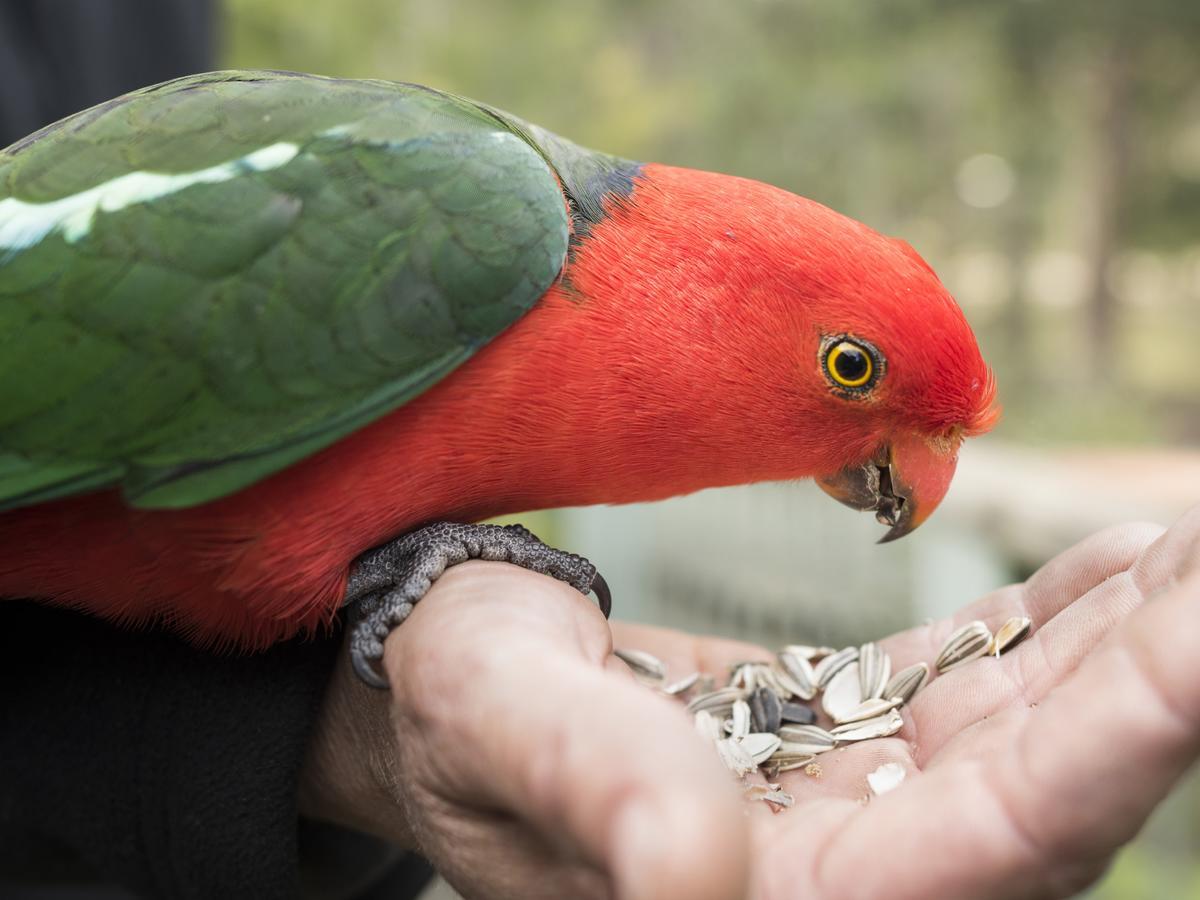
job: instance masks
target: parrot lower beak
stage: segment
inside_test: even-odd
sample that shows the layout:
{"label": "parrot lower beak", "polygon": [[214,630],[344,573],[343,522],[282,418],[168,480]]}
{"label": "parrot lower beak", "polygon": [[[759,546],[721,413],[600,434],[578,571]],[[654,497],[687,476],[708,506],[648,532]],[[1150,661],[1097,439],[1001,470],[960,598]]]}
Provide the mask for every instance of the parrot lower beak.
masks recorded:
{"label": "parrot lower beak", "polygon": [[878,543],[890,542],[906,535],[917,528],[937,507],[947,492],[957,465],[958,438],[933,440],[912,432],[886,444],[864,464],[845,468],[832,476],[817,479],[818,485],[831,496],[854,509],[875,511],[877,521],[891,527]]}

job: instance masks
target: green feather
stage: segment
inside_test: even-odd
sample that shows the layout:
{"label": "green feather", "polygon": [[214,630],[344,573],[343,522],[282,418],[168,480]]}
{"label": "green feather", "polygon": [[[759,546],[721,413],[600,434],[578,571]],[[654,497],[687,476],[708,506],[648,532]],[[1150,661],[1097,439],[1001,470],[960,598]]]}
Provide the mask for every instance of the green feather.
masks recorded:
{"label": "green feather", "polygon": [[237,71],[191,77],[144,89],[66,119],[0,152],[0,510],[119,483],[132,504],[149,507],[185,507],[226,495],[302,459],[413,398],[445,376],[529,309],[560,274],[569,234],[564,190],[585,225],[600,214],[602,196],[628,193],[633,165],[585,150],[497,111],[419,86]]}

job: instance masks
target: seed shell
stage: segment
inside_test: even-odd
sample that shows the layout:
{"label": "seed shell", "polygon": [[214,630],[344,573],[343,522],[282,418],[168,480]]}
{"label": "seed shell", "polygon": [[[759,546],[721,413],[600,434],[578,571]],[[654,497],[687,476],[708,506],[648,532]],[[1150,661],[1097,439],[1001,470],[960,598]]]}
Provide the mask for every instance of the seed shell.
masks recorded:
{"label": "seed shell", "polygon": [[643,651],[631,649],[615,649],[614,654],[628,665],[637,675],[652,681],[661,681],[665,679],[666,667],[662,661],[653,655]]}
{"label": "seed shell", "polygon": [[852,647],[847,647],[823,658],[814,668],[814,673],[818,689],[825,689],[831,679],[845,666],[857,660],[858,654],[858,648]]}
{"label": "seed shell", "polygon": [[687,710],[692,713],[707,710],[722,717],[728,714],[737,700],[744,699],[746,692],[739,688],[733,687],[726,687],[707,693],[697,695],[687,704]]}
{"label": "seed shell", "polygon": [[843,713],[840,718],[835,718],[835,722],[840,725],[848,723],[861,721],[877,717],[900,705],[901,701],[897,699],[886,700],[878,698],[872,698],[864,701],[856,707]]}
{"label": "seed shell", "polygon": [[902,716],[894,709],[882,715],[869,719],[837,726],[830,730],[831,735],[841,742],[847,742],[874,739],[888,736],[897,732],[903,725]]}
{"label": "seed shell", "polygon": [[795,753],[816,754],[832,749],[835,745],[835,738],[829,731],[814,725],[785,725],[778,731],[782,741],[781,748]]}
{"label": "seed shell", "polygon": [[906,775],[906,770],[898,763],[893,762],[882,764],[867,776],[868,785],[874,794],[878,796],[893,790],[902,783]]}
{"label": "seed shell", "polygon": [[920,662],[907,667],[893,675],[883,690],[882,697],[889,699],[898,699],[902,703],[907,703],[926,682],[930,671],[927,663]]}
{"label": "seed shell", "polygon": [[750,705],[745,701],[739,699],[732,705],[730,723],[730,736],[740,741],[750,733],[752,717]]}
{"label": "seed shell", "polygon": [[941,673],[975,659],[985,654],[992,640],[992,634],[984,622],[975,620],[957,629],[946,641],[935,663],[936,670]]}
{"label": "seed shell", "polygon": [[812,700],[817,691],[817,681],[815,671],[808,659],[789,652],[785,651],[778,654],[779,663],[783,671],[792,684],[784,683],[792,695],[804,700]]}
{"label": "seed shell", "polygon": [[695,713],[694,718],[694,725],[696,730],[701,736],[710,740],[715,743],[722,739],[722,728],[717,718],[707,711],[700,711]]}
{"label": "seed shell", "polygon": [[863,700],[859,675],[859,663],[850,662],[844,666],[829,680],[822,697],[822,706],[825,712],[836,721],[842,721],[847,714],[859,707]]}
{"label": "seed shell", "polygon": [[719,754],[726,767],[740,777],[756,770],[757,766],[753,759],[742,743],[731,738],[726,738],[718,741],[716,745]]}
{"label": "seed shell", "polygon": [[774,774],[804,768],[811,764],[815,759],[814,755],[790,751],[779,750],[763,766]]}
{"label": "seed shell", "polygon": [[689,675],[674,682],[662,688],[663,693],[672,696],[679,695],[685,693],[698,683],[700,676],[700,672],[694,672]]}
{"label": "seed shell", "polygon": [[757,681],[755,673],[755,667],[753,663],[746,662],[738,664],[733,668],[729,683],[729,687],[734,687],[741,688],[748,692],[753,690],[757,685]]}
{"label": "seed shell", "polygon": [[998,656],[1016,646],[1030,634],[1032,629],[1032,618],[1022,616],[1009,618],[996,632],[987,650],[987,654]]}
{"label": "seed shell", "polygon": [[764,762],[780,747],[782,740],[778,735],[758,732],[753,732],[745,737],[740,743],[749,755],[756,765]]}
{"label": "seed shell", "polygon": [[865,700],[880,697],[891,674],[891,661],[889,656],[879,644],[872,642],[861,645],[859,652],[859,673],[862,696]]}

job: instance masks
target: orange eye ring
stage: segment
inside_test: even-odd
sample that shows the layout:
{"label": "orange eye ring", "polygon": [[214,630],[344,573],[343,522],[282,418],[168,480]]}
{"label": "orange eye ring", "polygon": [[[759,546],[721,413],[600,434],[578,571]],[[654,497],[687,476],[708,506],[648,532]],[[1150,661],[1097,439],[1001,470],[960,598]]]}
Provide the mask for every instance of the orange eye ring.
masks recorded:
{"label": "orange eye ring", "polygon": [[880,371],[881,367],[877,362],[878,352],[871,345],[844,337],[840,337],[827,342],[824,354],[823,365],[826,375],[836,387],[858,392],[869,390]]}

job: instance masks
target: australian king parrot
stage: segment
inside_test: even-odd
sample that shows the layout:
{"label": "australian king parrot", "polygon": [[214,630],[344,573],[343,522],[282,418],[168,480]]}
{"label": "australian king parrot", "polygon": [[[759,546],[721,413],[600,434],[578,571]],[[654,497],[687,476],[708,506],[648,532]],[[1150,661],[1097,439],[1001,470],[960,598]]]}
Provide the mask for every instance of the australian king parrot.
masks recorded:
{"label": "australian king parrot", "polygon": [[350,645],[359,674],[377,685],[382,642],[445,567],[472,556],[508,560],[608,596],[587,560],[547,547],[519,526],[469,525],[502,513],[571,505],[654,500],[711,486],[812,477],[843,503],[874,511],[893,539],[920,525],[947,492],[963,437],[986,431],[996,418],[993,379],[960,308],[914,249],[813,202],[755,181],[594,153],[492,107],[418,85],[239,70],[186,77],[119,97],[49,126],[0,152],[0,597],[39,598],[127,623],[161,623],[202,644],[251,650],[324,625],[351,601],[361,610]]}

